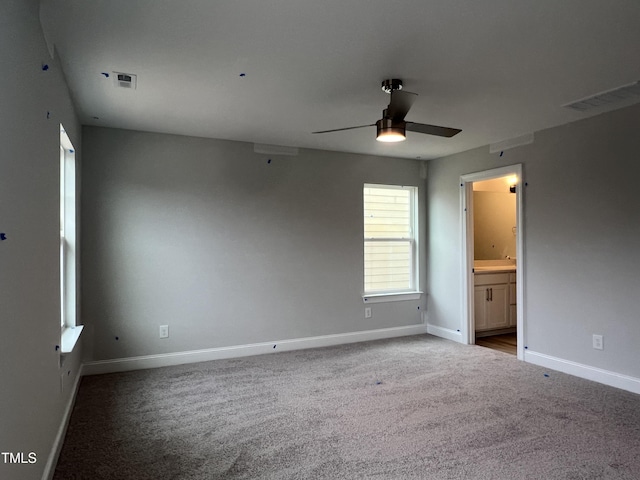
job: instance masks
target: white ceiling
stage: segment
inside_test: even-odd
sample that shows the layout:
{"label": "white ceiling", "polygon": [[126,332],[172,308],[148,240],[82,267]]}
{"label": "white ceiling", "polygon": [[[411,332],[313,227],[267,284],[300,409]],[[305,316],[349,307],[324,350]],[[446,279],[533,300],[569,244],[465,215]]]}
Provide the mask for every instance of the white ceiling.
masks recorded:
{"label": "white ceiling", "polygon": [[[581,113],[561,106],[575,100],[640,80],[640,0],[122,0],[41,0],[41,18],[47,40],[55,45],[83,124],[245,141],[250,142],[423,159],[436,158],[576,120],[629,104],[625,103]],[[375,123],[390,99],[379,87],[384,78],[402,78],[406,90],[420,94],[406,119],[417,122],[461,128],[463,133],[449,139],[408,132],[406,141],[392,145],[375,142],[375,127],[313,136],[312,131]],[[132,91],[114,87],[113,71],[137,74],[137,89]]]}

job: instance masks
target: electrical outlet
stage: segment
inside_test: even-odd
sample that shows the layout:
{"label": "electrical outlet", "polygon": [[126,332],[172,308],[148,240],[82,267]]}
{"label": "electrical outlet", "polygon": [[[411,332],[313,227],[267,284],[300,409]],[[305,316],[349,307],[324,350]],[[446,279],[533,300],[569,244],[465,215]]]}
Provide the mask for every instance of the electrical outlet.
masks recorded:
{"label": "electrical outlet", "polygon": [[371,318],[372,316],[372,311],[371,307],[365,307],[365,318]]}
{"label": "electrical outlet", "polygon": [[169,326],[167,325],[163,325],[159,326],[159,337],[162,338],[168,338],[169,336]]}
{"label": "electrical outlet", "polygon": [[598,335],[594,334],[593,337],[593,347],[594,349],[603,350],[604,347],[603,342],[603,335]]}

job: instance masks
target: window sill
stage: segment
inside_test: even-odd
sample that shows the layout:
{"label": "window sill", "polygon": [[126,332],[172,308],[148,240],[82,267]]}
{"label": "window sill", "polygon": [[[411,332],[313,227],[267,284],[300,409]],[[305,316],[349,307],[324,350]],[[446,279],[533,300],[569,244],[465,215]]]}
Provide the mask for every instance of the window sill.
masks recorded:
{"label": "window sill", "polygon": [[65,327],[62,333],[61,338],[61,353],[71,353],[77,342],[82,331],[84,327],[83,325],[79,325],[75,327]]}
{"label": "window sill", "polygon": [[363,302],[368,304],[372,303],[376,303],[395,302],[400,301],[419,300],[423,292],[419,291],[413,292],[405,292],[391,293],[375,294],[363,295]]}

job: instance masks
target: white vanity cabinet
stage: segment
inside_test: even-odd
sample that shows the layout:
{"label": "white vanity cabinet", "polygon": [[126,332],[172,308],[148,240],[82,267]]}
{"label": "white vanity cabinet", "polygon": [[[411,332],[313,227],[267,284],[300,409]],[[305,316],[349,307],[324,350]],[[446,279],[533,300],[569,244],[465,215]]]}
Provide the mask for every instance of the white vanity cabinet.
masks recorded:
{"label": "white vanity cabinet", "polygon": [[515,312],[515,305],[511,305],[512,291],[510,277],[511,274],[507,272],[501,273],[488,273],[482,272],[474,274],[474,292],[475,330],[480,331],[500,329],[508,328],[515,325],[515,315],[512,311],[512,306]]}

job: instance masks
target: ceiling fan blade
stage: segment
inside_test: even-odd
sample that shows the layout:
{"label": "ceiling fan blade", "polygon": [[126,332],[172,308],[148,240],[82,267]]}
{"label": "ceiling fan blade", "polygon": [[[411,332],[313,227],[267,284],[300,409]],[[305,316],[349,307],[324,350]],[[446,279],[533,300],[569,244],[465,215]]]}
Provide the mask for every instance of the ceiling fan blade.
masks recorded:
{"label": "ceiling fan blade", "polygon": [[444,137],[450,138],[462,131],[459,129],[451,128],[439,126],[424,124],[412,122],[406,122],[406,130],[420,133]]}
{"label": "ceiling fan blade", "polygon": [[387,109],[387,114],[394,122],[403,121],[405,117],[418,95],[414,93],[401,90],[395,90],[391,92],[391,100]]}
{"label": "ceiling fan blade", "polygon": [[310,132],[313,134],[318,134],[334,132],[348,130],[374,126],[377,124],[368,124],[370,125],[365,125],[350,127],[335,129],[322,131]]}

